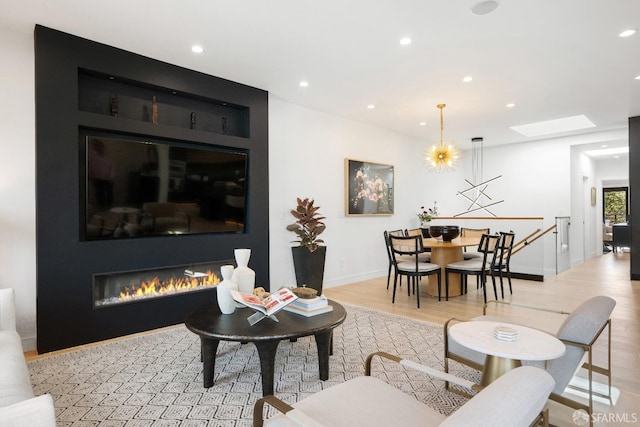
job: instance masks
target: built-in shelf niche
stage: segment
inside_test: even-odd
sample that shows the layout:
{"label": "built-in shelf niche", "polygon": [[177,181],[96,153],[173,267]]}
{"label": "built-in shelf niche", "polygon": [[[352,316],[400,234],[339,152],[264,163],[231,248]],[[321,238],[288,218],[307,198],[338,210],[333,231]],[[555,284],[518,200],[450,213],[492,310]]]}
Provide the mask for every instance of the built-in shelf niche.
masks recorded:
{"label": "built-in shelf niche", "polygon": [[79,111],[112,117],[116,120],[128,120],[152,123],[152,105],[154,96],[157,108],[157,124],[202,132],[246,138],[250,138],[249,107],[237,105],[222,100],[212,99],[167,88],[155,86],[112,75],[105,74],[85,69],[78,69],[78,107]]}

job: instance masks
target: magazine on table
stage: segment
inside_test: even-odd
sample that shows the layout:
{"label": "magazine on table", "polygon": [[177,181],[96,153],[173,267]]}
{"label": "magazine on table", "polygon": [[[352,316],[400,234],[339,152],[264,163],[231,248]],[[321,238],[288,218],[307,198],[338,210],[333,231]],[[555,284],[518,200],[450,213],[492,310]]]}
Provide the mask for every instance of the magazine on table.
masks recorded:
{"label": "magazine on table", "polygon": [[255,295],[251,294],[243,293],[233,290],[231,292],[232,297],[238,302],[257,311],[260,315],[255,317],[251,316],[254,319],[248,321],[252,324],[257,323],[257,321],[261,320],[265,317],[269,317],[276,321],[278,320],[273,315],[298,298],[289,288],[282,288],[262,300]]}

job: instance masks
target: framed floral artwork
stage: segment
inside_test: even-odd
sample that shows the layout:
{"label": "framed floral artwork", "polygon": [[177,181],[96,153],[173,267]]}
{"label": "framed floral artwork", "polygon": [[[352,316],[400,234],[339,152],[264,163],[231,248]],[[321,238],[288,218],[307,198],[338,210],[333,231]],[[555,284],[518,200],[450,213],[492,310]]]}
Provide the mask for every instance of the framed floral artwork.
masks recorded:
{"label": "framed floral artwork", "polygon": [[394,191],[394,166],[390,165],[351,159],[346,158],[345,163],[345,215],[392,215],[394,211],[393,197]]}

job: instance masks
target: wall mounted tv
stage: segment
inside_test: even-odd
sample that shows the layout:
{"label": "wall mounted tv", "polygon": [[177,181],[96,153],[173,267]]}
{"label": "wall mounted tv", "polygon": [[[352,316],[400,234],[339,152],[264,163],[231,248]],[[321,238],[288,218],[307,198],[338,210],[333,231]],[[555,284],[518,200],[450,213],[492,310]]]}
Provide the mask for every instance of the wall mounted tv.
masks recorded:
{"label": "wall mounted tv", "polygon": [[241,233],[245,231],[247,207],[247,153],[240,150],[211,145],[124,136],[83,130],[80,135],[81,168],[80,189],[84,197],[81,215],[80,241],[207,233]]}

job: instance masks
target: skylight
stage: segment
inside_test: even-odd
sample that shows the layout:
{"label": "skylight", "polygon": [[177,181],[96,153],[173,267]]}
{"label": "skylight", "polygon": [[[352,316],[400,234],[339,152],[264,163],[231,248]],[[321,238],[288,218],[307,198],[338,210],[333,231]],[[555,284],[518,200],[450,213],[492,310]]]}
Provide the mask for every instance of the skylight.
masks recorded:
{"label": "skylight", "polygon": [[546,135],[595,127],[595,124],[584,115],[563,118],[545,121],[509,127],[513,130],[521,134],[529,137]]}

